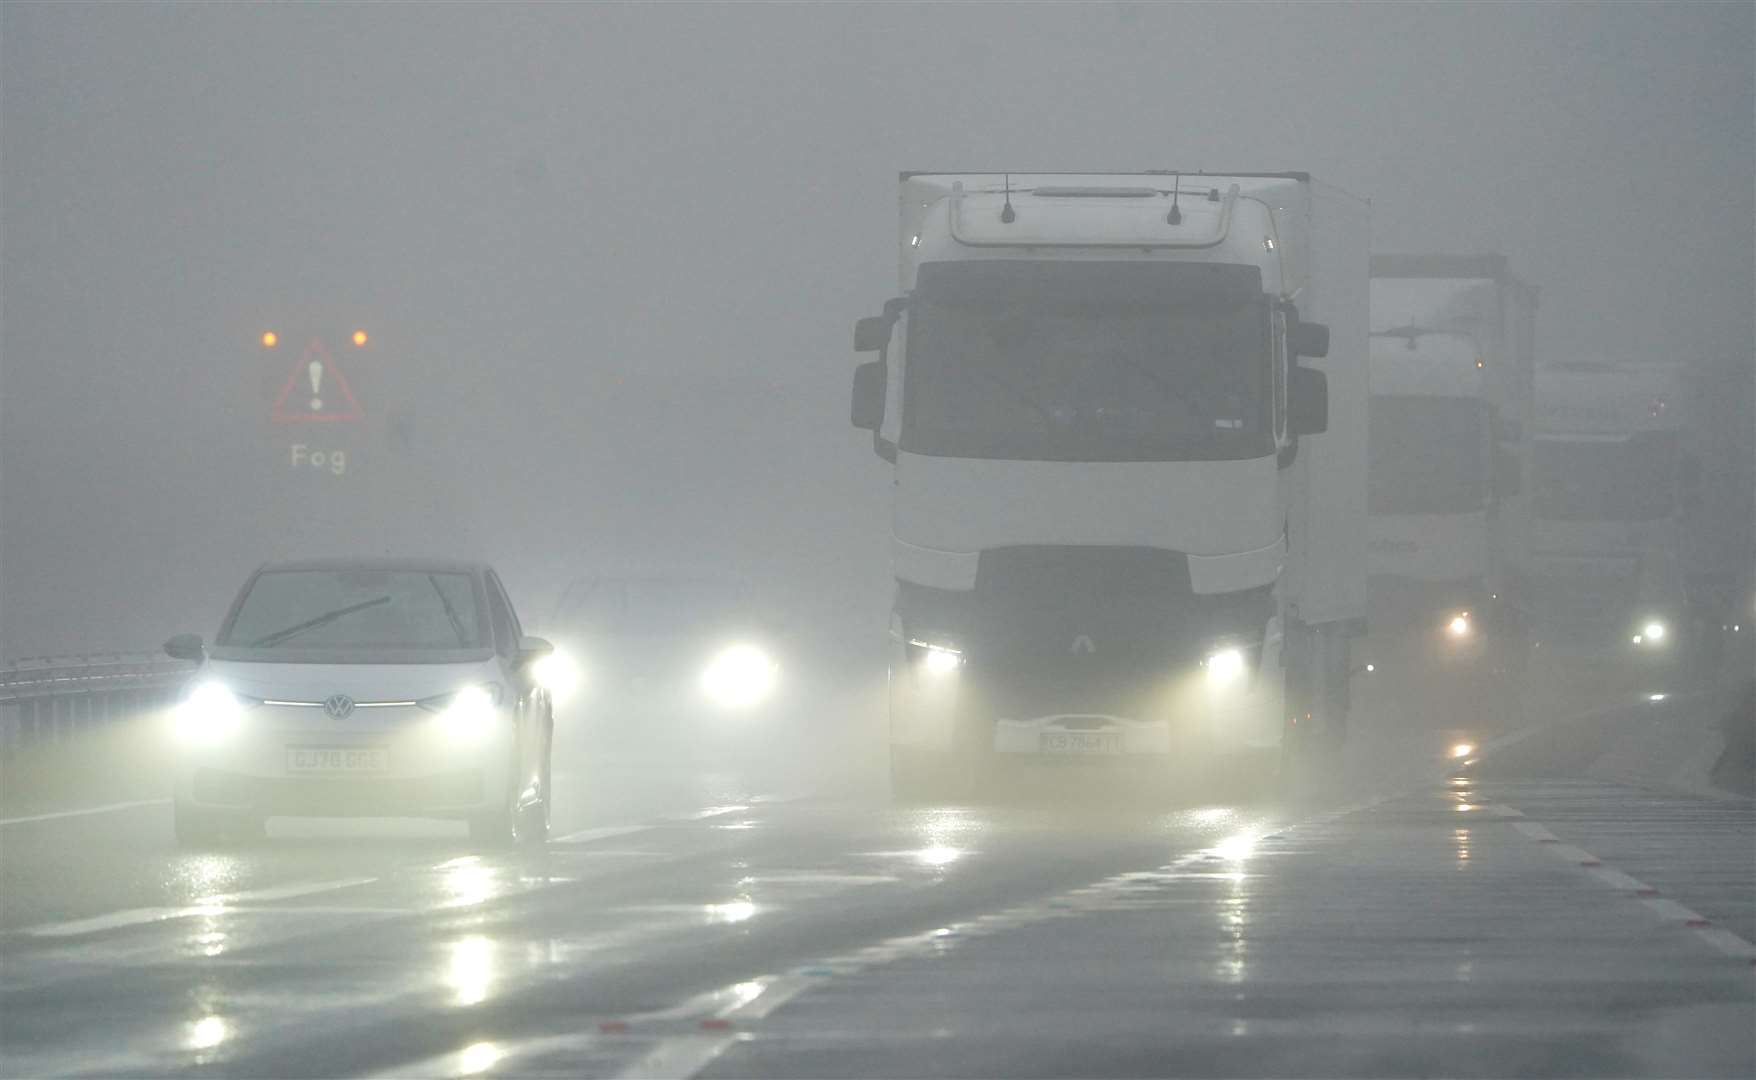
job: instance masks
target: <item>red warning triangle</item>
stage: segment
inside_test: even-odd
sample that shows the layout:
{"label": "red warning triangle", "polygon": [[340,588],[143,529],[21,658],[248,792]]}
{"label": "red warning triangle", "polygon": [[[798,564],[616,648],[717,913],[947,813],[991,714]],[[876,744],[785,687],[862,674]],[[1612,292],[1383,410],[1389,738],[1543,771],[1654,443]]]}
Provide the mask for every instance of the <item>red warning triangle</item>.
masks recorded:
{"label": "red warning triangle", "polygon": [[364,414],[345,377],[328,351],[315,337],[308,345],[290,373],[272,408],[271,421],[277,423],[320,423],[360,421]]}

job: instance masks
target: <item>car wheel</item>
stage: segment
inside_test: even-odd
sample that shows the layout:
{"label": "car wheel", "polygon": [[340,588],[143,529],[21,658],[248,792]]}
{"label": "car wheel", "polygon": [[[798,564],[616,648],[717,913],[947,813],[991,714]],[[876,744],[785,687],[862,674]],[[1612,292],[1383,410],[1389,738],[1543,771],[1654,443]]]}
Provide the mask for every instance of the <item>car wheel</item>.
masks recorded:
{"label": "car wheel", "polygon": [[517,843],[529,846],[540,846],[547,842],[550,830],[552,811],[551,762],[546,754],[539,778],[539,798],[518,808],[515,814],[514,830]]}

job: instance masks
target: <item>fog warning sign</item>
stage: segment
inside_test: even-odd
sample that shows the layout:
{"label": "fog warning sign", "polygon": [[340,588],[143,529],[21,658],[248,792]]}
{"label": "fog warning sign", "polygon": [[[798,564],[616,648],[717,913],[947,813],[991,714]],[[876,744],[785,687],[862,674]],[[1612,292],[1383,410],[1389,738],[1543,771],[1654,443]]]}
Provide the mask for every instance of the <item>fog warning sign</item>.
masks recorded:
{"label": "fog warning sign", "polygon": [[345,377],[331,355],[319,340],[314,338],[307,346],[290,372],[271,410],[270,421],[280,424],[351,422],[363,419],[364,414]]}

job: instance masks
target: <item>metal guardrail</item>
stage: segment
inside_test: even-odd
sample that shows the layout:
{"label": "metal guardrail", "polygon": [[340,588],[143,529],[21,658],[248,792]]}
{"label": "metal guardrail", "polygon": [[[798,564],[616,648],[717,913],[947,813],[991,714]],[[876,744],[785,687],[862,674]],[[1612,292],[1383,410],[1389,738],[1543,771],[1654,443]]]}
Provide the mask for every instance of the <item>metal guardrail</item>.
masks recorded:
{"label": "metal guardrail", "polygon": [[0,752],[9,752],[21,745],[61,741],[81,731],[114,723],[167,704],[177,695],[196,665],[157,654],[99,654],[95,655],[26,658],[0,668]]}

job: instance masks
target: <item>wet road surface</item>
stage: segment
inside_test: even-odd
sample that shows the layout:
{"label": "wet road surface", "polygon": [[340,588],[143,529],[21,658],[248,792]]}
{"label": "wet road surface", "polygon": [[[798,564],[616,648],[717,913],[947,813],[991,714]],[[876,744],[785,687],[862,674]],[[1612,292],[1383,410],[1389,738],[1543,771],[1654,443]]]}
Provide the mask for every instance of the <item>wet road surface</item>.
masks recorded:
{"label": "wet road surface", "polygon": [[7,823],[0,836],[0,1072],[9,1075],[957,1076],[964,1075],[1749,1075],[1756,1066],[1756,824],[1749,801],[1692,800],[1599,781],[1512,777],[1444,780],[1418,747],[1395,762],[1356,752],[1342,782],[1286,800],[1259,785],[1140,798],[1078,775],[1027,779],[1012,794],[964,805],[893,807],[867,744],[737,761],[661,747],[567,746],[558,764],[556,842],[540,853],[474,851],[454,825],[275,823],[267,844],[203,854],[175,850],[165,803]]}

